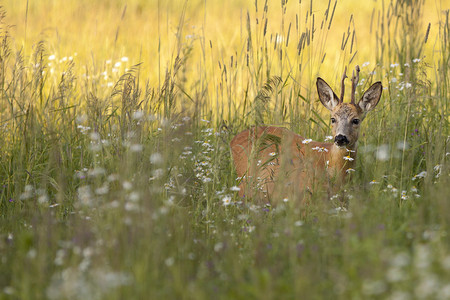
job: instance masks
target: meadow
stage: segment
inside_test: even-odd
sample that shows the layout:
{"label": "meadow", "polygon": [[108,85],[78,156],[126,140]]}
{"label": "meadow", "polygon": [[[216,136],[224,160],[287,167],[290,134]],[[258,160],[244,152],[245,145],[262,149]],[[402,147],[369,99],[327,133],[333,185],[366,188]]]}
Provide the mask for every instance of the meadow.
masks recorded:
{"label": "meadow", "polygon": [[[313,1],[199,1],[100,1],[5,0],[0,9],[0,256],[0,299],[450,299],[450,134],[449,130],[450,4],[449,0]],[[275,206],[238,198],[239,181],[232,163],[229,143],[235,134],[258,123],[284,126],[310,139],[324,141],[330,133],[330,118],[319,102],[314,80],[320,75],[338,92],[343,69],[353,70],[356,64],[362,68],[356,97],[379,79],[385,88],[379,105],[363,122],[355,171],[345,186],[347,202],[313,193],[308,204],[289,198]]]}

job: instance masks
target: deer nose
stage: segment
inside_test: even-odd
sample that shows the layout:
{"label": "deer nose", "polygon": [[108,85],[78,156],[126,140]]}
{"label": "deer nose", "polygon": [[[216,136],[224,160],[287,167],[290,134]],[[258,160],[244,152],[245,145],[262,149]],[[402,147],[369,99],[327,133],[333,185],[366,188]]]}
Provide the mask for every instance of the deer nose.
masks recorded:
{"label": "deer nose", "polygon": [[335,136],[335,142],[338,146],[342,146],[350,144],[349,143],[349,141],[346,136],[345,136],[341,134]]}

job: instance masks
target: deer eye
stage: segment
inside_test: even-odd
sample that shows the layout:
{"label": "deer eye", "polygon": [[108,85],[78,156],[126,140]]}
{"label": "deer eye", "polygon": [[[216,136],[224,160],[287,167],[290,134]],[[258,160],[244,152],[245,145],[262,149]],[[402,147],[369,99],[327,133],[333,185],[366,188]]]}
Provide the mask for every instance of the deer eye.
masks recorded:
{"label": "deer eye", "polygon": [[332,124],[336,123],[336,119],[335,118],[331,118],[331,122]]}
{"label": "deer eye", "polygon": [[360,121],[359,119],[353,119],[352,122],[352,124],[357,125],[361,122]]}

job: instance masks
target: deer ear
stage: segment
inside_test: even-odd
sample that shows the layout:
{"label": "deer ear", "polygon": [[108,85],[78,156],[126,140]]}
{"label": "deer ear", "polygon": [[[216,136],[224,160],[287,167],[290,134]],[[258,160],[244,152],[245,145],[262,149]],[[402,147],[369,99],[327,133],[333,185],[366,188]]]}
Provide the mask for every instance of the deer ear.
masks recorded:
{"label": "deer ear", "polygon": [[327,109],[331,111],[332,110],[339,104],[339,99],[336,95],[331,88],[322,78],[318,77],[317,80],[317,89],[320,101]]}
{"label": "deer ear", "polygon": [[358,103],[358,105],[362,110],[365,114],[366,113],[374,108],[378,103],[380,99],[382,92],[383,87],[382,86],[381,82],[376,82],[364,93],[361,99]]}

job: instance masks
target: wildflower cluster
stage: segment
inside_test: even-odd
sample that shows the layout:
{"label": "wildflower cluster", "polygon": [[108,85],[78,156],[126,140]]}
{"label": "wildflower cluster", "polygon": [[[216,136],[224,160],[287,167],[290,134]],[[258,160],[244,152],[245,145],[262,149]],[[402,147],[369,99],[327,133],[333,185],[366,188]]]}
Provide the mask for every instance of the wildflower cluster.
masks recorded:
{"label": "wildflower cluster", "polygon": [[[210,139],[203,140],[195,141],[201,148],[194,160],[194,167],[195,177],[199,180],[204,183],[210,183],[213,179],[211,159],[211,155],[215,150],[211,143]],[[211,131],[207,131],[208,133]]]}
{"label": "wildflower cluster", "polygon": [[[399,63],[392,63],[388,72],[389,73],[385,75],[390,78],[390,82],[392,87],[393,87],[399,92],[413,88],[412,87],[412,83],[407,81],[407,78],[405,78],[405,74],[401,70],[399,71],[400,67],[401,67]],[[415,65],[420,63],[422,59],[416,58],[411,61],[411,63],[404,63],[402,68],[401,69],[409,73],[411,68]]]}
{"label": "wildflower cluster", "polygon": [[320,153],[325,152],[325,153],[328,152],[328,149],[324,147],[321,147],[317,146],[312,148],[311,149]]}
{"label": "wildflower cluster", "polygon": [[368,297],[384,295],[387,299],[409,299],[413,298],[422,299],[448,299],[450,296],[450,284],[446,281],[442,279],[442,274],[449,274],[450,270],[450,256],[440,255],[436,255],[431,243],[441,238],[443,232],[438,228],[424,231],[424,237],[425,243],[414,246],[411,252],[386,250],[382,254],[383,265],[386,266],[383,276],[364,280],[361,287],[363,294]]}

